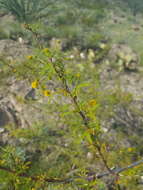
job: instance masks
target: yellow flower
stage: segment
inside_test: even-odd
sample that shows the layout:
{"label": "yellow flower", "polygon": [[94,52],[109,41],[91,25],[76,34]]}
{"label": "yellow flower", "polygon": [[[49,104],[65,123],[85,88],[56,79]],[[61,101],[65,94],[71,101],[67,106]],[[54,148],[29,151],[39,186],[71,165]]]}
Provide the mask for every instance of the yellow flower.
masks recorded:
{"label": "yellow flower", "polygon": [[38,81],[36,80],[32,82],[31,85],[32,88],[37,88],[38,86]]}
{"label": "yellow flower", "polygon": [[16,72],[16,69],[13,69],[13,72]]}
{"label": "yellow flower", "polygon": [[30,55],[26,57],[30,60],[34,58],[32,57],[34,56]]}
{"label": "yellow flower", "polygon": [[76,76],[78,78],[81,76],[80,73],[77,73]]}
{"label": "yellow flower", "polygon": [[133,150],[132,146],[131,148],[130,146],[128,149],[128,152],[132,152]]}
{"label": "yellow flower", "polygon": [[123,152],[123,150],[120,150],[119,153],[122,154]]}
{"label": "yellow flower", "polygon": [[98,46],[102,49],[105,49],[106,45],[107,44],[102,43]]}
{"label": "yellow flower", "polygon": [[44,48],[42,51],[45,53],[49,53],[50,52],[48,48]]}
{"label": "yellow flower", "polygon": [[93,99],[89,101],[88,104],[90,106],[95,106],[97,103],[95,99]]}
{"label": "yellow flower", "polygon": [[43,92],[44,96],[50,96],[51,94],[52,93],[48,90],[44,90]]}
{"label": "yellow flower", "polygon": [[19,184],[20,184],[20,180],[18,179],[16,179],[16,183]]}
{"label": "yellow flower", "polygon": [[23,26],[24,28],[29,29],[30,25],[28,24],[23,24]]}
{"label": "yellow flower", "polygon": [[0,160],[0,165],[1,165],[5,164],[5,160]]}

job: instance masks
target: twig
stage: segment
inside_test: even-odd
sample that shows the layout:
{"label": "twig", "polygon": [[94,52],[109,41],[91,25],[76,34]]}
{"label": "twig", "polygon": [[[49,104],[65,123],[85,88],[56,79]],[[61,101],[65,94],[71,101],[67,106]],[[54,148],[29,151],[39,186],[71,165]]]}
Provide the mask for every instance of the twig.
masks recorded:
{"label": "twig", "polygon": [[[111,170],[113,173],[117,175],[127,170],[135,167],[141,164],[143,164],[143,159],[138,161],[137,161],[125,167],[121,168],[119,168]],[[96,178],[101,178],[107,176],[111,174],[110,172],[104,172],[106,173],[96,174]],[[94,176],[95,179],[95,175],[93,175],[89,177],[90,181]]]}
{"label": "twig", "polygon": [[[20,174],[15,171],[11,169],[6,167],[0,166],[0,170],[2,170],[10,173],[13,174],[17,175],[18,177],[22,177],[29,178],[33,181],[37,181],[41,180],[40,177],[41,176],[31,176],[25,173],[20,173]],[[71,179],[65,179],[51,178],[43,178],[43,181],[51,183],[67,183],[68,182],[69,184],[70,180]]]}
{"label": "twig", "polygon": [[[50,59],[51,63],[52,64],[55,71],[62,82],[63,85],[66,91],[69,95],[77,111],[82,119],[84,124],[87,129],[89,129],[89,123],[90,121],[86,115],[80,108],[79,104],[77,100],[77,97],[73,96],[73,95],[67,83],[67,79],[66,81],[64,74],[64,70],[62,70],[62,72],[58,70],[55,64],[54,64],[52,59]],[[93,145],[95,147],[99,154],[100,158],[102,161],[104,165],[109,172],[113,174],[113,173],[108,165],[107,161],[104,156],[101,149],[101,144],[100,146],[98,141],[98,143],[96,142],[94,142]]]}

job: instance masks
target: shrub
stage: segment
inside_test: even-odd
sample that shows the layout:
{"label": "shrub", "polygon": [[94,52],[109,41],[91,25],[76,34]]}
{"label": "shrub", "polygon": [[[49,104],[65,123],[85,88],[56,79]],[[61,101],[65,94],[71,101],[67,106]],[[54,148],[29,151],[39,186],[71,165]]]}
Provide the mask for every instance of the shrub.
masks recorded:
{"label": "shrub", "polygon": [[47,14],[47,12],[45,12],[45,8],[46,10],[49,4],[49,0],[48,3],[46,3],[44,1],[38,0],[5,0],[0,0],[0,5],[5,11],[9,12],[16,17],[16,19],[20,21],[21,22],[25,22],[27,23],[36,21],[41,18]]}

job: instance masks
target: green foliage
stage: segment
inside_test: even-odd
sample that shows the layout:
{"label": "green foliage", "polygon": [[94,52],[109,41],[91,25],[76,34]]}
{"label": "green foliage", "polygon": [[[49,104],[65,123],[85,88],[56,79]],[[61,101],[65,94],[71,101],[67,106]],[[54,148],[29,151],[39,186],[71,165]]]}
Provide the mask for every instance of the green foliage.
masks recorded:
{"label": "green foliage", "polygon": [[126,0],[126,3],[131,10],[134,16],[135,16],[139,13],[143,11],[143,7],[142,0]]}
{"label": "green foliage", "polygon": [[[49,28],[54,30],[56,33],[54,37],[62,38],[62,39],[66,38],[67,40],[67,46],[70,47],[76,45],[80,47],[87,47],[86,45],[90,43],[88,39],[90,35],[90,33],[94,33],[96,35],[98,28],[98,24],[103,17],[105,17],[104,6],[103,4],[102,6],[102,2],[98,2],[98,4],[96,0],[88,2],[88,3],[84,1],[68,1],[68,2],[64,0],[60,2],[60,4],[56,3],[54,4],[54,8],[51,12],[49,16],[48,18],[47,16],[47,21],[49,24]],[[94,40],[93,44],[94,48],[96,42]],[[48,33],[48,29],[47,27],[47,31]]]}
{"label": "green foliage", "polygon": [[[49,3],[44,2],[40,0],[8,0],[1,0],[0,3],[1,8],[2,8],[8,12],[9,12],[16,17],[16,19],[20,21],[21,22],[25,22],[27,23],[36,21],[44,16],[45,16],[45,9],[47,9],[48,4],[49,6],[50,1],[47,2]],[[47,12],[46,13],[47,15]]]}

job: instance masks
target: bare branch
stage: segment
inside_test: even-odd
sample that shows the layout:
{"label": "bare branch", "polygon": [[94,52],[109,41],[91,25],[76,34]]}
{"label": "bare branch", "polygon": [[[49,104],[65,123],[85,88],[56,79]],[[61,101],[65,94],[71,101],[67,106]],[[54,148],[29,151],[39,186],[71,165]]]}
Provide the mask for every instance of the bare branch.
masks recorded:
{"label": "bare branch", "polygon": [[[143,164],[143,159],[138,161],[137,161],[123,168],[118,168],[111,170],[113,174],[118,175],[118,174],[127,170],[135,167],[141,164]],[[101,178],[107,176],[111,174],[110,172],[104,172],[106,173],[96,174],[95,176],[95,174],[91,176],[89,176],[89,180],[91,180],[93,178]]]}

